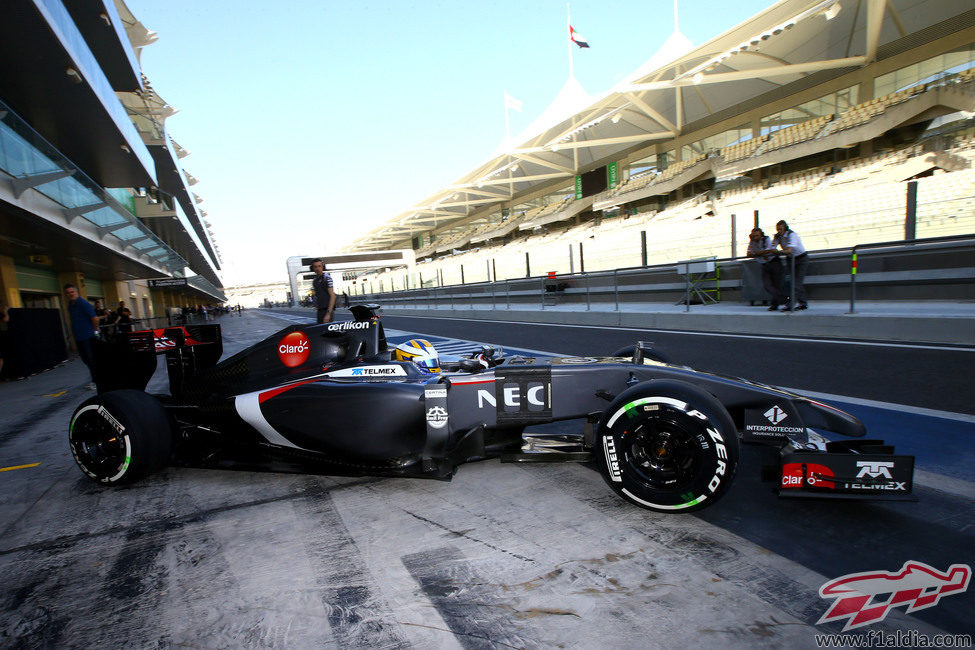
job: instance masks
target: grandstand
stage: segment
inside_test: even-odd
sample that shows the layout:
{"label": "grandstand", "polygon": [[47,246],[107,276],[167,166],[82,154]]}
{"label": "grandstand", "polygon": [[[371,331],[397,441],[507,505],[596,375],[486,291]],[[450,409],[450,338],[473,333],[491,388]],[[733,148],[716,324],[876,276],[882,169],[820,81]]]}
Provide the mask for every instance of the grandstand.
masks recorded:
{"label": "grandstand", "polygon": [[[842,1],[783,0],[699,47],[650,70],[641,69],[589,105],[577,107],[571,117],[523,135],[484,164],[346,247],[354,251],[413,247],[419,260],[412,277],[402,269],[380,270],[362,278],[361,291],[455,284],[660,264],[697,257],[742,257],[753,224],[771,230],[777,220],[787,218],[809,249],[832,249],[882,241],[975,233],[975,7],[947,0],[884,0]],[[905,217],[909,184],[917,194],[916,220],[908,230]]]}

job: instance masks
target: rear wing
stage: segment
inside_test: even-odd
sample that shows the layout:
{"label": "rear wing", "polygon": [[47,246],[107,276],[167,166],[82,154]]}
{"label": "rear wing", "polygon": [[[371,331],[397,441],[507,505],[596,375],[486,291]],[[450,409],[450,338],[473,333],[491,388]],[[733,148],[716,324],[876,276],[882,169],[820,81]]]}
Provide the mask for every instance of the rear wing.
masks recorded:
{"label": "rear wing", "polygon": [[180,391],[186,379],[216,364],[223,352],[220,324],[202,324],[171,327],[117,334],[104,341],[98,341],[94,347],[94,362],[93,375],[99,392],[128,388],[144,390],[157,367],[157,354],[165,354],[171,393],[175,395]]}

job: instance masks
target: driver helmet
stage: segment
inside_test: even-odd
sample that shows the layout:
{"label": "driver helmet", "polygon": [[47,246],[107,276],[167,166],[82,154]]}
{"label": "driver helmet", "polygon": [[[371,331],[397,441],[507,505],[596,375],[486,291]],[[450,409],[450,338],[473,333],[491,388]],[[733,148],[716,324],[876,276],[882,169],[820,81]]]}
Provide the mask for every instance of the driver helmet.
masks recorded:
{"label": "driver helmet", "polygon": [[411,362],[424,372],[437,373],[441,372],[439,361],[439,356],[433,345],[428,341],[424,339],[412,339],[398,345],[394,350],[393,356],[395,360]]}

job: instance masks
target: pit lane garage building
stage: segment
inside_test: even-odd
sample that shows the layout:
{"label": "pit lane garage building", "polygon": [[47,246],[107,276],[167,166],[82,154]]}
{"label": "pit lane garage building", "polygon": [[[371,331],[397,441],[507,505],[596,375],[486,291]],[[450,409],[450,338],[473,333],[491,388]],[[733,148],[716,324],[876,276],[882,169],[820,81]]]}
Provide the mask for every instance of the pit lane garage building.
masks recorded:
{"label": "pit lane garage building", "polygon": [[[0,28],[0,287],[4,304],[21,312],[11,322],[12,350],[65,344],[69,331],[61,287],[70,281],[90,301],[99,298],[110,308],[124,300],[135,318],[148,325],[179,305],[223,302],[219,252],[192,187],[197,180],[182,169],[181,159],[188,154],[166,131],[165,119],[176,112],[154,90],[138,63],[142,48],[156,41],[156,35],[141,24],[121,0],[15,0],[5,3]],[[38,357],[30,353],[19,361],[8,356],[5,371],[28,375]]]}
{"label": "pit lane garage building", "polygon": [[360,275],[356,293],[372,293],[534,276],[663,264],[698,257],[743,257],[751,228],[760,223],[770,235],[777,220],[786,218],[810,250],[836,249],[865,243],[975,233],[975,139],[975,5],[951,0],[783,0],[696,48],[676,31],[645,64],[603,95],[591,98],[571,77],[550,107],[525,131],[502,144],[487,161],[352,243],[346,251],[414,248],[417,261],[414,274],[400,268]]}

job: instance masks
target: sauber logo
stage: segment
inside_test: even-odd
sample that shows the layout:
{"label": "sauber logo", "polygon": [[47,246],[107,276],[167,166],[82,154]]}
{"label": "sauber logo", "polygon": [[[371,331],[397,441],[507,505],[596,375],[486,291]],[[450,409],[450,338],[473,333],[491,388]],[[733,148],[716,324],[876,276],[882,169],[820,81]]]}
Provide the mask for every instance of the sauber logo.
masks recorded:
{"label": "sauber logo", "polygon": [[278,348],[278,354],[279,358],[284,365],[288,367],[295,367],[301,365],[308,359],[310,352],[310,343],[306,335],[300,331],[295,331],[286,335],[279,341]]}
{"label": "sauber logo", "polygon": [[894,467],[894,462],[864,461],[859,461],[855,464],[861,469],[855,478],[862,478],[867,477],[893,479],[889,469]]}
{"label": "sauber logo", "polygon": [[960,594],[966,591],[971,577],[971,567],[965,564],[953,564],[943,573],[921,562],[907,561],[899,572],[873,571],[844,575],[822,585],[818,594],[825,599],[836,598],[835,602],[816,624],[847,619],[843,631],[848,630],[884,620],[891,609],[903,605],[909,613],[936,605],[943,596]]}
{"label": "sauber logo", "polygon": [[788,417],[786,413],[778,406],[774,406],[762,414],[773,424],[777,424]]}

